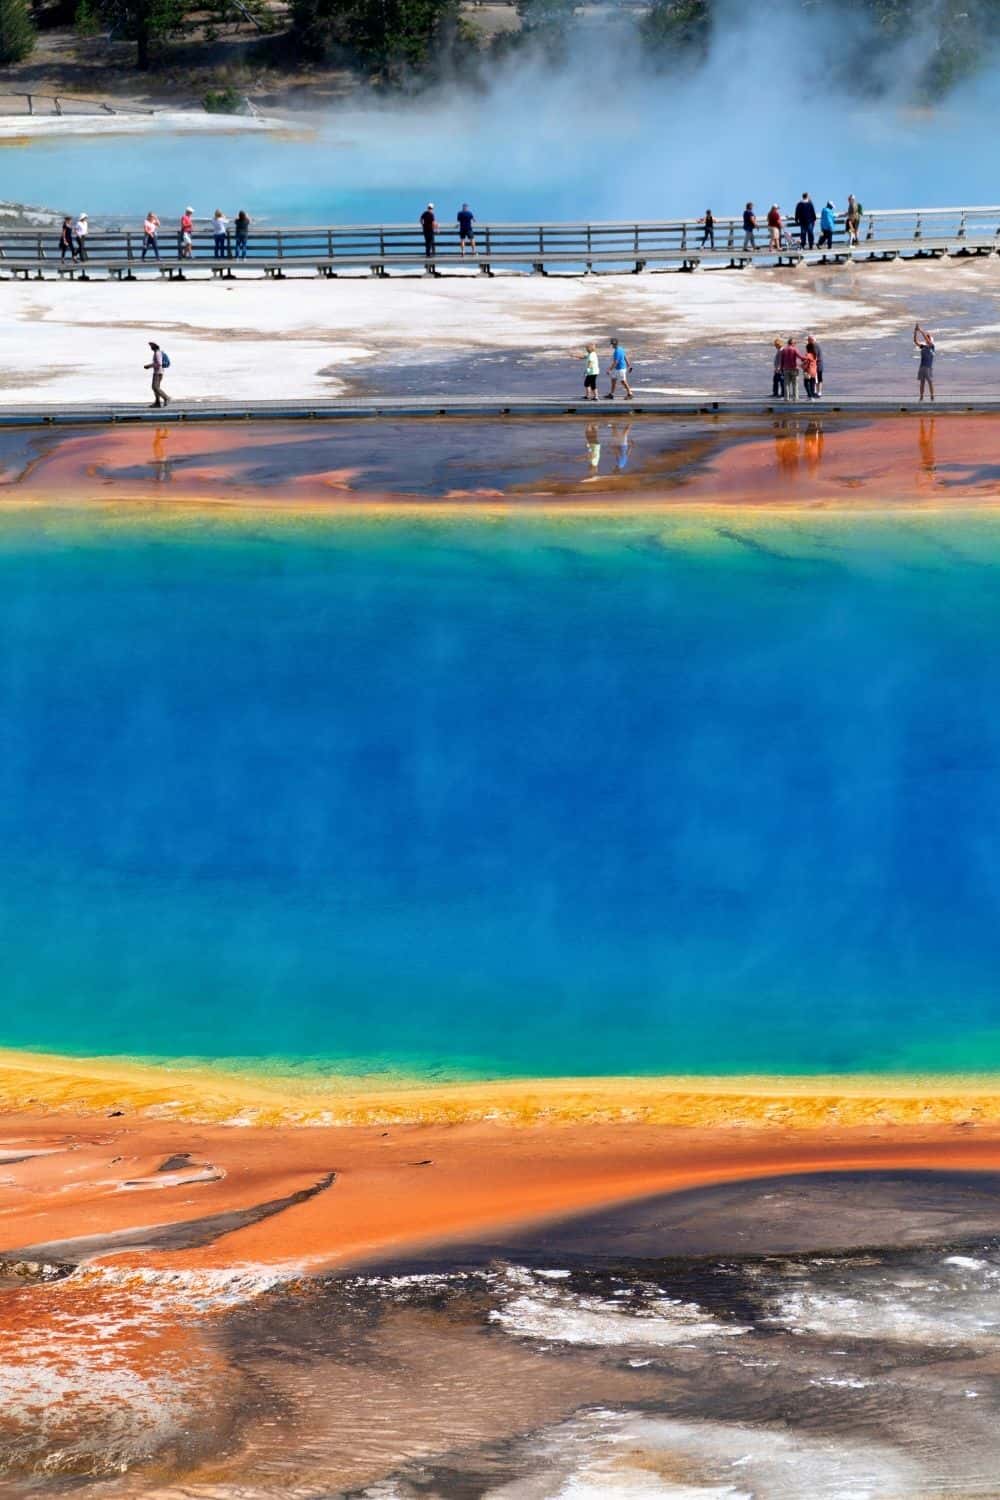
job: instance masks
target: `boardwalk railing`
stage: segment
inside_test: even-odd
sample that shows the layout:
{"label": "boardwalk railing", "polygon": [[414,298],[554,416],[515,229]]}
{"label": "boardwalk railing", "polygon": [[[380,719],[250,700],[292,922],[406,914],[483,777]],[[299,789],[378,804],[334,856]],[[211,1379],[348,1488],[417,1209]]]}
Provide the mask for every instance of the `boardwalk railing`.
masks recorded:
{"label": "boardwalk railing", "polygon": [[143,229],[93,228],[85,240],[85,259],[75,260],[60,248],[58,230],[0,230],[0,275],[34,277],[58,274],[86,277],[98,272],[130,280],[141,268],[178,278],[197,267],[228,277],[249,269],[276,277],[298,270],[329,276],[361,267],[382,275],[394,267],[438,269],[471,264],[490,274],[496,268],[589,270],[597,268],[643,270],[650,266],[747,265],[755,262],[793,264],[803,261],[991,254],[1000,248],[1000,207],[871,210],[862,215],[856,243],[852,243],[840,214],[831,247],[819,249],[819,223],[815,228],[816,247],[803,246],[794,222],[786,224],[778,250],[770,248],[768,228],[762,223],[748,243],[741,216],[717,216],[712,236],[698,220],[578,223],[484,223],[475,227],[477,254],[462,261],[457,226],[448,223],[439,230],[433,255],[428,254],[418,225],[368,225],[292,228],[252,227],[244,245],[237,241],[232,224],[219,248],[210,227],[194,232],[191,258],[182,258],[179,237],[174,229],[160,228],[156,252],[144,248]]}

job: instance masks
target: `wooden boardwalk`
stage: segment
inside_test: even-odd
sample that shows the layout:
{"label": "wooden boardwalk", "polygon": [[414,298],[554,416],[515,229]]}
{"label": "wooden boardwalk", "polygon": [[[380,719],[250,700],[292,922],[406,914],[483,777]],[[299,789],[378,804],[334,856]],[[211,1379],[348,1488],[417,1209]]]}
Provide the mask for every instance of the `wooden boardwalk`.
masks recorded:
{"label": "wooden boardwalk", "polygon": [[0,279],[107,278],[129,281],[144,277],[171,279],[315,276],[468,273],[584,273],[784,266],[937,258],[990,256],[1000,251],[1000,207],[871,210],[862,216],[857,244],[850,243],[841,217],[830,247],[803,247],[792,223],[777,250],[769,248],[767,227],[758,228],[752,245],[747,243],[740,216],[717,217],[711,238],[697,220],[602,223],[484,224],[476,226],[477,255],[461,256],[456,226],[448,224],[439,232],[433,254],[428,254],[418,225],[362,225],[288,229],[254,225],[244,246],[236,243],[231,226],[218,256],[212,230],[200,227],[193,238],[193,258],[180,258],[176,231],[162,228],[158,240],[159,260],[149,251],[144,261],[142,230],[94,226],[86,240],[86,260],[61,255],[57,230],[8,230],[0,233]]}
{"label": "wooden boardwalk", "polygon": [[0,405],[0,427],[98,426],[139,424],[169,427],[178,423],[336,421],[341,420],[549,418],[670,417],[724,418],[730,415],[781,419],[790,416],[822,421],[882,416],[1000,415],[1000,400],[939,400],[935,403],[886,399],[865,399],[786,402],[752,398],[711,400],[662,398],[589,402],[534,398],[427,397],[257,402],[172,401],[169,407],[156,410],[149,405]]}

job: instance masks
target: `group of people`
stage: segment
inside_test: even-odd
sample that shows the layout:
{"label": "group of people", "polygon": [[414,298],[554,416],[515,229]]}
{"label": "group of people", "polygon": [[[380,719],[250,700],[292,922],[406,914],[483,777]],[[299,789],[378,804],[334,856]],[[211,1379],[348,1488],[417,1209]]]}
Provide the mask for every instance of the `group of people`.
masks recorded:
{"label": "group of people", "polygon": [[[246,259],[251,220],[243,208],[238,212],[232,224],[222,210],[217,208],[212,219],[214,259]],[[177,233],[177,254],[180,259],[194,259],[194,209],[188,205],[180,218]],[[160,259],[159,237],[162,223],[154,211],[150,209],[143,223],[143,245],[141,258],[144,262],[151,251],[156,260]],[[231,246],[230,233],[231,227],[233,240]]]}
{"label": "group of people", "polygon": [[781,338],[774,338],[774,349],[772,391],[773,398],[788,401],[797,401],[799,397],[798,384],[800,371],[803,377],[804,390],[806,399],[815,400],[822,397],[824,372],[822,348],[812,334],[807,334],[804,350],[799,351],[793,335],[783,342]]}
{"label": "group of people", "polygon": [[[473,256],[477,255],[474,226],[476,217],[467,203],[463,203],[457,212],[456,219],[461,256],[464,260],[468,248]],[[437,248],[437,236],[440,231],[440,226],[436,218],[435,205],[430,201],[421,214],[419,221],[425,245],[425,256],[429,261],[435,256]]]}
{"label": "group of people", "polygon": [[[610,386],[606,399],[614,399],[620,383],[627,399],[633,399],[634,394],[628,378],[633,368],[624,345],[615,337],[610,342],[610,356],[606,371]],[[600,360],[595,343],[589,342],[583,354],[584,366],[584,400],[595,401],[599,400],[598,383],[600,372]]]}
{"label": "group of people", "polygon": [[[246,259],[251,220],[244,209],[238,212],[232,224],[221,209],[216,209],[212,221],[214,259]],[[83,211],[75,221],[69,216],[64,217],[59,240],[60,259],[85,262],[87,258],[88,214]],[[160,258],[161,220],[152,209],[147,212],[143,223],[141,260],[145,261],[150,253],[157,262]],[[194,255],[194,209],[188,205],[181,216],[177,230],[176,253],[180,259],[192,259]],[[232,245],[229,237],[232,229]]]}
{"label": "group of people", "polygon": [[[853,193],[849,194],[845,211],[842,216],[831,199],[818,212],[808,192],[803,192],[792,216],[800,249],[817,249],[816,226],[819,222],[818,249],[832,248],[834,234],[841,218],[850,244],[855,246],[859,240],[863,207]],[[779,205],[773,202],[766,213],[767,249],[776,254],[793,246],[788,223]],[[742,215],[744,251],[756,251],[759,247],[757,237],[761,225],[753,202],[748,200]],[[716,219],[711,209],[707,209],[699,221],[703,228],[701,248],[715,249]]]}

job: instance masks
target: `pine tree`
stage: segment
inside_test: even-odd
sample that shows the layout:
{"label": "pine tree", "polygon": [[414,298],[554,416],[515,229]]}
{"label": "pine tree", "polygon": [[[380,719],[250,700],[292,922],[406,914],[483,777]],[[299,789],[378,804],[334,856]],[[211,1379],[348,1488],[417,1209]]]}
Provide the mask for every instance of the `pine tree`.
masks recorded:
{"label": "pine tree", "polygon": [[6,65],[16,63],[29,55],[35,44],[35,30],[30,17],[27,0],[0,0],[0,64]]}

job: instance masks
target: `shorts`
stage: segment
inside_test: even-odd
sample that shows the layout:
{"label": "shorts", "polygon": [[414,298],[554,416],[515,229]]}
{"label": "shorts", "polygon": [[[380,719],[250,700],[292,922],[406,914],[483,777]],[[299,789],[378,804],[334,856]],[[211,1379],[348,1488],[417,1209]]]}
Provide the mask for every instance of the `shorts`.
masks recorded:
{"label": "shorts", "polygon": [[584,381],[585,389],[596,389],[598,382],[598,376],[595,374],[585,374]]}
{"label": "shorts", "polygon": [[921,365],[918,370],[918,381],[922,384],[927,381],[933,379],[933,365]]}
{"label": "shorts", "polygon": [[626,366],[613,366],[610,371],[610,378],[613,380],[627,381],[628,375],[628,371]]}

